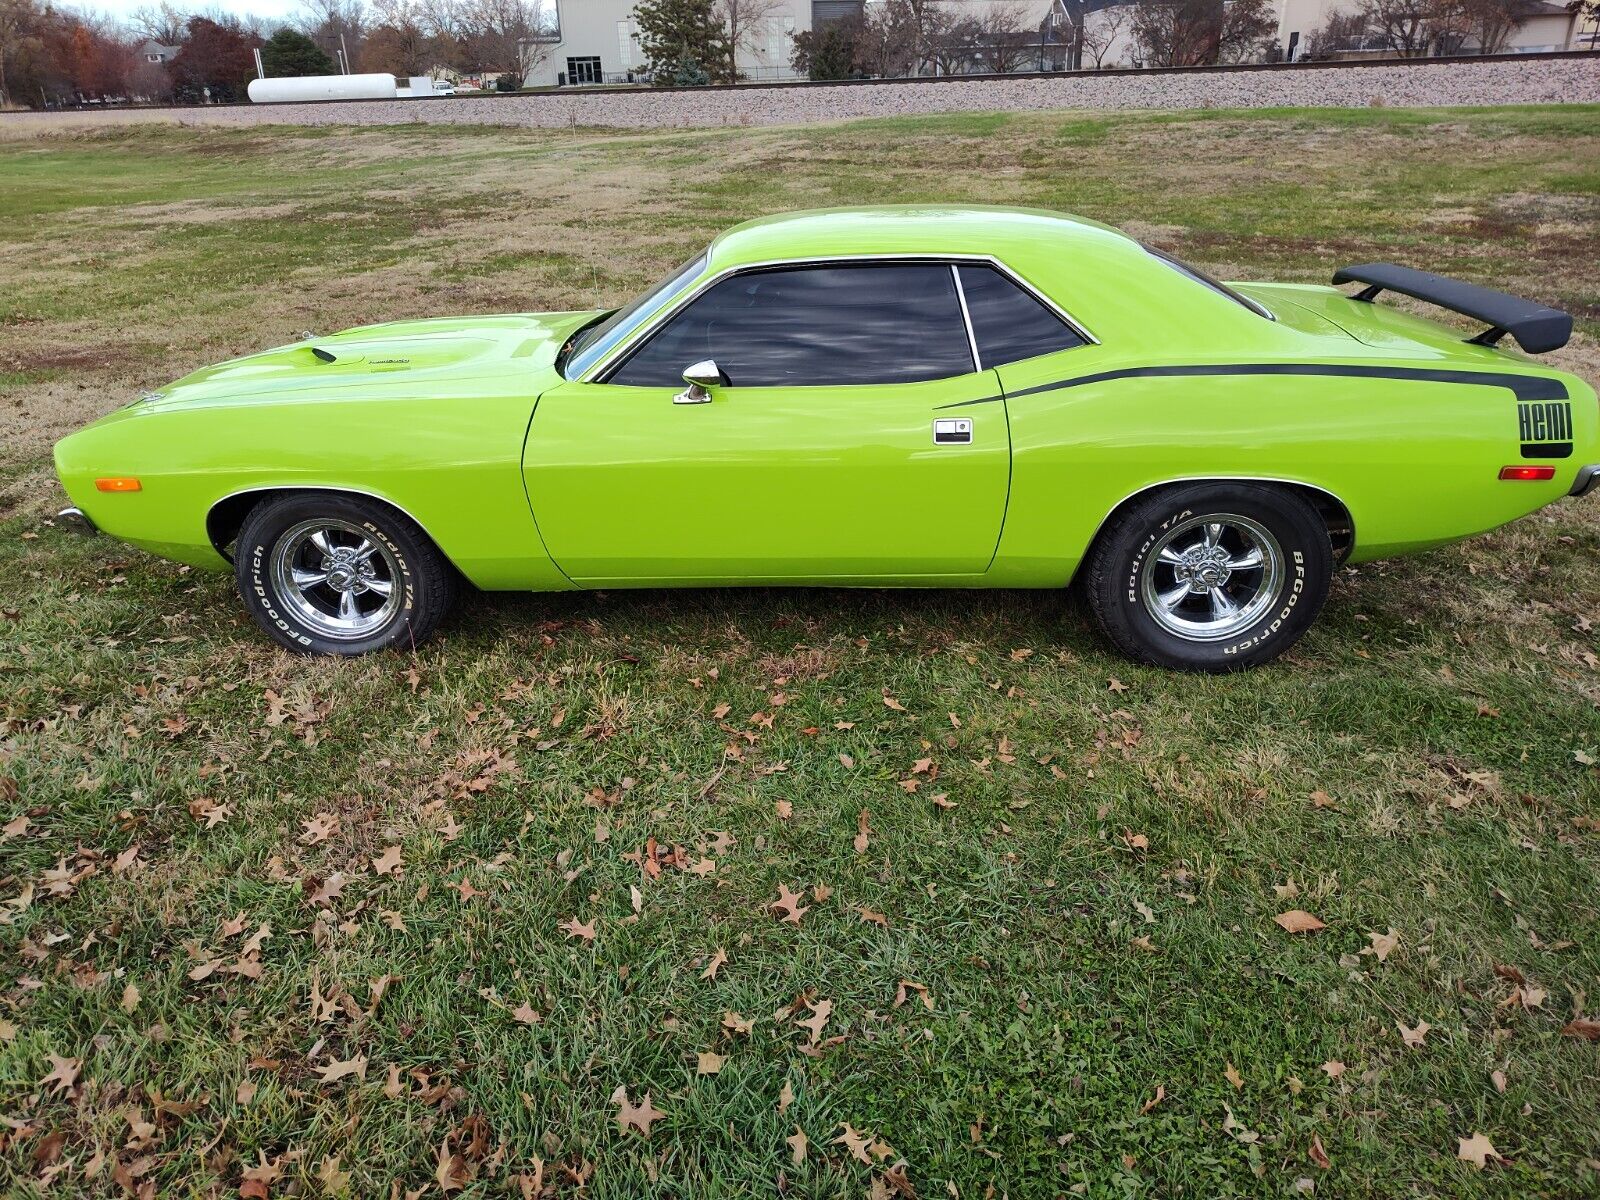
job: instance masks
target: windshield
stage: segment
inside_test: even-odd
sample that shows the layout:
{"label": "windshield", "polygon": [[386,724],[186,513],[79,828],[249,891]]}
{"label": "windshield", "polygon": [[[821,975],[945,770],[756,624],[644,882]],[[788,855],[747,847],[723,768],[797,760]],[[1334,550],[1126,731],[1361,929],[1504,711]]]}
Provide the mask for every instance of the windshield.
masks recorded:
{"label": "windshield", "polygon": [[580,330],[569,342],[563,353],[564,364],[557,364],[564,377],[569,379],[580,378],[690,281],[700,274],[705,265],[707,255],[703,253],[677,269],[665,280],[632,302]]}
{"label": "windshield", "polygon": [[1201,271],[1154,247],[1140,243],[1147,252],[1179,273],[1269,320],[1275,319],[1272,313],[1261,305]]}

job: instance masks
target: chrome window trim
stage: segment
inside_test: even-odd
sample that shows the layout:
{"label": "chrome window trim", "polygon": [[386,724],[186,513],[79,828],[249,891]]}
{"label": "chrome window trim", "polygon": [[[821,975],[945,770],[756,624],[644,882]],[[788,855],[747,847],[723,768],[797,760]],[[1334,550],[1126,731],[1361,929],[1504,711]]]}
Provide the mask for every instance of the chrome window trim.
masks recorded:
{"label": "chrome window trim", "polygon": [[699,284],[685,289],[675,299],[656,311],[648,322],[576,382],[603,383],[638,349],[679,312],[711,287],[730,276],[784,267],[871,263],[944,263],[954,266],[965,262],[991,265],[1057,316],[1087,345],[1100,345],[1100,341],[1084,326],[1025,278],[994,255],[970,253],[913,253],[869,253],[771,259],[728,266],[702,279]]}
{"label": "chrome window trim", "polygon": [[964,289],[960,276],[959,263],[951,262],[949,266],[954,284],[973,362],[975,372],[982,372],[984,368],[976,340],[975,333],[964,293]]}

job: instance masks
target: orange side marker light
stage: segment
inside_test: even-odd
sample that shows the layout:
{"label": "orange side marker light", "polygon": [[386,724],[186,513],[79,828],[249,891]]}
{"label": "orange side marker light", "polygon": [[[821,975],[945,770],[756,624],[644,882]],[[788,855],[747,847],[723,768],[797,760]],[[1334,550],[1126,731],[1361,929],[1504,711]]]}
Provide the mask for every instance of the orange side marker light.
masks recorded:
{"label": "orange side marker light", "polygon": [[95,487],[102,492],[137,492],[142,490],[140,480],[135,477],[107,477],[95,479]]}

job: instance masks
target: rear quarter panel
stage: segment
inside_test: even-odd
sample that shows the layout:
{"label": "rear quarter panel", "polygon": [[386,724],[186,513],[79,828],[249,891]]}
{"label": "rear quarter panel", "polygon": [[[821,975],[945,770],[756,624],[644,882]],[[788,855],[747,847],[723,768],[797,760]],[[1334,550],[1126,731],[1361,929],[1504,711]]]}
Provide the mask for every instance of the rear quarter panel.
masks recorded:
{"label": "rear quarter panel", "polygon": [[[1527,373],[1562,382],[1570,396],[1576,453],[1563,460],[1522,459],[1517,396],[1504,386],[1391,379],[1259,374],[1119,378],[1018,397],[1014,393],[1042,384],[1145,363],[1071,351],[1001,369],[1013,442],[1013,471],[1007,518],[993,572],[996,582],[1035,586],[1068,581],[1104,519],[1126,498],[1161,483],[1198,478],[1250,478],[1301,483],[1331,493],[1348,508],[1355,528],[1354,562],[1435,546],[1494,528],[1565,496],[1580,465],[1600,457],[1600,419],[1593,391],[1577,379],[1530,366]],[[1499,468],[1527,461],[1550,462],[1557,474],[1550,482],[1501,482]],[[1401,370],[1440,365],[1409,359],[1388,362]],[[1385,361],[1363,357],[1345,364],[1371,368]]]}

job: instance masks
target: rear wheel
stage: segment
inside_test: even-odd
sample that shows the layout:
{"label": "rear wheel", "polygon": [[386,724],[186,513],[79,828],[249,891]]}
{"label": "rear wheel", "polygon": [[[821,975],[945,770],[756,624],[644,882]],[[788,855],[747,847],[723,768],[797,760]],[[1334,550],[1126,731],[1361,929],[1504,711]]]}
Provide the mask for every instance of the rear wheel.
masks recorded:
{"label": "rear wheel", "polygon": [[248,611],[271,637],[290,649],[309,654],[357,655],[394,646],[410,648],[431,634],[454,598],[454,571],[419,526],[397,510],[373,500],[334,493],[296,493],[264,501],[248,514],[234,556],[239,587]]}
{"label": "rear wheel", "polygon": [[1093,616],[1109,640],[1122,652],[1139,661],[1184,670],[1223,672],[1266,663],[1288,649],[1312,623],[1326,597],[1334,558],[1325,524],[1312,506],[1293,492],[1268,485],[1245,483],[1197,483],[1164,488],[1133,502],[1113,516],[1099,535],[1085,563],[1085,591]]}

